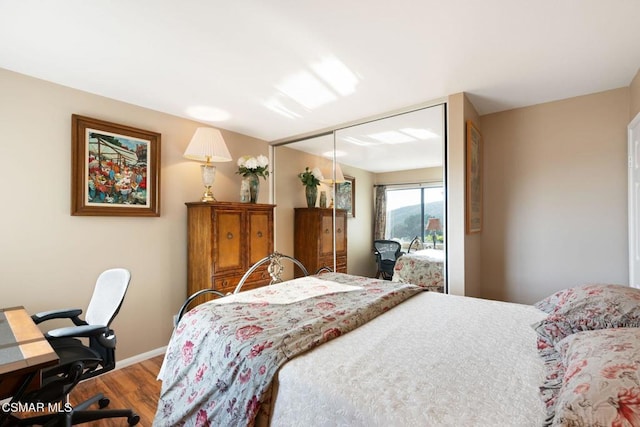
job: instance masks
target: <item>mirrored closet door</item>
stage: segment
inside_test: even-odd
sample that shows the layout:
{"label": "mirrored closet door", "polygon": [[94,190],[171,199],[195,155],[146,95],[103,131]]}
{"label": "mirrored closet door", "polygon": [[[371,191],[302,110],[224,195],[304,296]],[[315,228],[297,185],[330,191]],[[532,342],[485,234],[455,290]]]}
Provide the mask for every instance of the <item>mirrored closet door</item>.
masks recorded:
{"label": "mirrored closet door", "polygon": [[[391,240],[399,243],[402,257],[395,271],[399,276],[395,279],[414,282],[423,277],[420,284],[434,290],[445,291],[446,251],[445,146],[446,142],[445,105],[440,104],[357,124],[274,147],[274,191],[276,207],[276,250],[285,253],[300,253],[300,247],[296,248],[294,228],[297,214],[307,206],[304,186],[297,175],[307,168],[321,172],[322,178],[315,207],[320,210],[321,198],[326,209],[331,209],[332,227],[330,239],[322,240],[322,233],[326,232],[327,217],[319,237],[321,243],[332,243],[332,268],[367,277],[382,276],[391,279],[391,275],[381,275],[374,251],[374,240]],[[421,264],[420,271],[410,271],[409,265]],[[347,232],[343,240],[340,232]],[[346,248],[337,247],[344,243]]]}

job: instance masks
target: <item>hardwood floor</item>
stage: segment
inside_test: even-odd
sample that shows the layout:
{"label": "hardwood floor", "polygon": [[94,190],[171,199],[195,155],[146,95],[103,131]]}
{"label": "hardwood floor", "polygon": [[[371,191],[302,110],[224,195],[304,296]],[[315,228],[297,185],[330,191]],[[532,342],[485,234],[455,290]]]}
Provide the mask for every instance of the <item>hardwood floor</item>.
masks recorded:
{"label": "hardwood floor", "polygon": [[[85,381],[77,385],[71,393],[70,398],[72,406],[90,398],[99,393],[103,393],[110,401],[107,408],[114,409],[131,409],[140,416],[140,421],[137,425],[143,427],[150,427],[153,421],[160,393],[161,383],[156,378],[163,360],[164,355],[161,355],[127,367],[113,371]],[[98,420],[83,425],[94,427],[103,427],[128,426],[126,418]],[[31,413],[24,413],[19,416],[31,416],[37,414]],[[97,404],[88,409],[99,409]]]}
{"label": "hardwood floor", "polygon": [[[117,409],[124,408],[132,408],[140,417],[139,427],[150,427],[153,421],[160,393],[161,383],[156,378],[163,360],[162,355],[144,361],[97,377],[80,383],[71,393],[71,403],[81,402],[100,392],[110,399],[109,408]],[[89,425],[98,427],[117,426],[127,426],[126,419],[99,420]]]}

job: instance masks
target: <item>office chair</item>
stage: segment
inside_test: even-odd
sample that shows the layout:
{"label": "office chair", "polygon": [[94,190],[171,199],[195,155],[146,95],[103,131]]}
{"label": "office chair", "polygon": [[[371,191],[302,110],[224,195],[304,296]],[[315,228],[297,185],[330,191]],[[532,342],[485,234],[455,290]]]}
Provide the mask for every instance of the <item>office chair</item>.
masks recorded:
{"label": "office chair", "polygon": [[376,258],[377,269],[376,278],[382,277],[385,280],[391,280],[393,276],[393,272],[396,261],[402,253],[401,250],[401,245],[399,242],[392,240],[374,240],[374,254]]}
{"label": "office chair", "polygon": [[[68,402],[68,395],[79,381],[94,377],[115,368],[115,355],[116,337],[114,331],[108,327],[120,309],[130,281],[130,273],[125,269],[117,268],[104,271],[98,278],[84,320],[80,318],[81,309],[68,309],[43,312],[35,314],[31,317],[37,325],[51,319],[69,319],[76,325],[47,331],[45,335],[59,358],[59,364],[42,372],[42,386],[38,389],[27,393],[20,401],[28,403],[47,403]],[[110,402],[103,394],[99,394],[72,408],[68,406],[66,411],[19,419],[14,419],[17,425],[63,425],[68,426],[106,418],[126,417],[129,425],[136,425],[141,418],[130,409],[104,409]],[[100,410],[87,410],[93,403],[98,403]]]}

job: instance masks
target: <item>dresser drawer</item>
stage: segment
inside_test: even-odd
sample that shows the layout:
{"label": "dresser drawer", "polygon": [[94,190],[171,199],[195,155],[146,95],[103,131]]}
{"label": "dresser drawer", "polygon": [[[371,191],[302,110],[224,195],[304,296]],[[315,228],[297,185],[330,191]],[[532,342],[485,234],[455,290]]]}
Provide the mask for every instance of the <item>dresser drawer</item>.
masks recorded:
{"label": "dresser drawer", "polygon": [[[266,285],[271,281],[270,277],[265,266],[255,271],[248,277],[243,286],[242,290],[246,290],[255,288]],[[233,293],[243,275],[234,275],[232,276],[214,277],[213,284],[213,289],[217,290],[224,293]]]}

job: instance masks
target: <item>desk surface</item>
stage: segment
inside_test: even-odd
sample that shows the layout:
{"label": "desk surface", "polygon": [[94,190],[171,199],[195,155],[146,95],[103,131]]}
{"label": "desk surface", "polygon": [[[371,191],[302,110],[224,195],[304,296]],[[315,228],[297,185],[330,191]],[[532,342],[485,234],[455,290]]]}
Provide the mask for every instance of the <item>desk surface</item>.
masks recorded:
{"label": "desk surface", "polygon": [[58,361],[58,357],[40,330],[23,307],[0,309],[0,398],[10,396],[11,390],[6,389],[13,384],[12,377],[17,377],[54,364]]}

